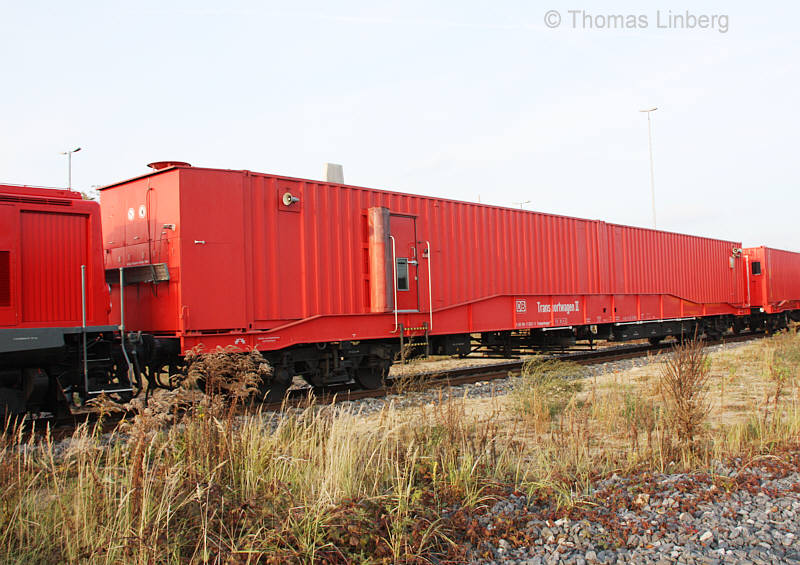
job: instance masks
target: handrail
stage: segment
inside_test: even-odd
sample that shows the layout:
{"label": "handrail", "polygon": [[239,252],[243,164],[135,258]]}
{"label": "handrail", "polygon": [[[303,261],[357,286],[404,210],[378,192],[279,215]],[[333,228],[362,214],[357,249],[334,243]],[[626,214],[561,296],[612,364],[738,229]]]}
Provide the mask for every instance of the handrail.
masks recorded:
{"label": "handrail", "polygon": [[390,333],[396,333],[399,328],[398,314],[397,293],[396,259],[395,238],[391,235],[389,235],[392,243],[392,267],[393,277],[394,299],[393,307],[394,311],[395,329]]}
{"label": "handrail", "polygon": [[87,325],[86,302],[86,265],[81,265],[81,300],[82,322],[82,346],[84,394],[88,395],[88,371],[87,348],[87,338],[86,331]]}
{"label": "handrail", "polygon": [[429,326],[428,331],[432,330],[433,326],[433,311],[432,288],[432,284],[431,265],[432,255],[430,246],[430,242],[426,239],[428,266],[428,279],[429,301]]}
{"label": "handrail", "polygon": [[750,273],[749,256],[745,255],[745,278],[747,293],[747,307],[750,308],[752,307],[751,300],[751,293],[750,288],[751,286]]}
{"label": "handrail", "polygon": [[125,335],[124,298],[124,268],[120,266],[119,271],[120,299],[120,322],[119,326],[121,346],[122,351],[128,370],[128,379],[130,384],[133,384],[133,368],[126,349]]}

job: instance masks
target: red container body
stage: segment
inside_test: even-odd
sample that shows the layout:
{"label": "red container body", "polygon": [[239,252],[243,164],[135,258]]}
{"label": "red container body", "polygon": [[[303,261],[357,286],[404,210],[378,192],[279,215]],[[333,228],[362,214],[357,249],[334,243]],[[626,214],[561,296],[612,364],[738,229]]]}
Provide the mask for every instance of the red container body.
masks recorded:
{"label": "red container body", "polygon": [[743,250],[746,259],[749,287],[749,301],[753,308],[762,308],[767,313],[776,313],[800,308],[800,253],[786,251],[762,246],[753,248],[747,248]]}
{"label": "red container body", "polygon": [[0,328],[74,327],[82,324],[82,299],[81,266],[86,265],[85,281],[87,326],[108,325],[109,298],[108,290],[105,284],[99,206],[96,202],[83,200],[79,193],[62,190],[0,185]]}
{"label": "red container body", "polygon": [[183,347],[227,345],[252,346],[267,350],[303,343],[396,337],[398,325],[420,329],[426,324],[433,335],[613,323],[746,313],[743,259],[733,252],[738,243],[506,208],[255,173],[176,166],[106,187],[101,192],[107,269],[164,263],[168,268],[169,281],[125,286],[127,327],[182,339]]}

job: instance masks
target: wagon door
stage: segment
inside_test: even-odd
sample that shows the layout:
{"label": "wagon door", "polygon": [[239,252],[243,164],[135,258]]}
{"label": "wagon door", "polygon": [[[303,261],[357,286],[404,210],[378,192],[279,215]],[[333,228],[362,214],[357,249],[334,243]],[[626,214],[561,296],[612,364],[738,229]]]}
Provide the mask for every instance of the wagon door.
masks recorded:
{"label": "wagon door", "polygon": [[749,274],[750,300],[751,307],[762,307],[766,304],[765,279],[763,274],[765,270],[764,266],[764,256],[760,254],[751,257],[749,262],[750,268]]}
{"label": "wagon door", "polygon": [[401,215],[390,215],[390,226],[391,236],[394,241],[394,269],[395,287],[397,294],[397,311],[402,312],[414,312],[419,310],[418,274],[419,268],[419,256],[417,247],[415,218]]}
{"label": "wagon door", "polygon": [[416,237],[416,218],[412,216],[393,214],[385,207],[375,207],[368,210],[369,238],[369,268],[370,312],[419,312],[419,249]]}

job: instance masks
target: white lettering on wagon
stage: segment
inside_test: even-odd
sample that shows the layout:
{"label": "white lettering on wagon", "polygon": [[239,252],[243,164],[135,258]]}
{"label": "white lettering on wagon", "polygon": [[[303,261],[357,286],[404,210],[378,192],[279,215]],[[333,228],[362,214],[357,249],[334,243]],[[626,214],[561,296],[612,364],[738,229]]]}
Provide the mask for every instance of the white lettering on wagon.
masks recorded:
{"label": "white lettering on wagon", "polygon": [[552,305],[548,303],[542,303],[537,301],[537,311],[541,313],[559,312],[564,313],[580,312],[579,301],[577,301],[566,303],[556,303]]}
{"label": "white lettering on wagon", "polygon": [[525,299],[518,299],[514,302],[516,302],[516,312],[519,313],[523,313],[527,312],[527,300]]}

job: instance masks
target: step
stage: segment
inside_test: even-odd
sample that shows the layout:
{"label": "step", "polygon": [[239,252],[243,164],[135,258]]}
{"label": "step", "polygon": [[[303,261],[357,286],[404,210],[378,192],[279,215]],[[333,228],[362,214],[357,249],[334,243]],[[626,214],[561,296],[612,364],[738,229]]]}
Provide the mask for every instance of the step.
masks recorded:
{"label": "step", "polygon": [[123,388],[109,389],[91,390],[87,392],[87,394],[98,395],[103,393],[108,394],[126,392],[133,392],[133,387],[121,387]]}

